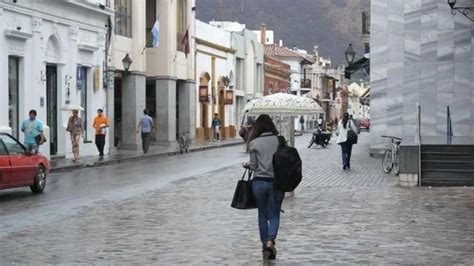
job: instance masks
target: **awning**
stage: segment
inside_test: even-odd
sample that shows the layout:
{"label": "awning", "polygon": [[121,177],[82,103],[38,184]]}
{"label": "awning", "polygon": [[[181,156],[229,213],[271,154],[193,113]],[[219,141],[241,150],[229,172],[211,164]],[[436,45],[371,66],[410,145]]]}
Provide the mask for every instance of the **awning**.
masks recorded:
{"label": "awning", "polygon": [[252,115],[266,114],[271,115],[286,115],[288,116],[305,115],[324,113],[323,109],[319,105],[317,102],[310,98],[281,93],[277,93],[275,94],[269,95],[259,99],[255,99],[247,103],[244,109],[245,112]]}

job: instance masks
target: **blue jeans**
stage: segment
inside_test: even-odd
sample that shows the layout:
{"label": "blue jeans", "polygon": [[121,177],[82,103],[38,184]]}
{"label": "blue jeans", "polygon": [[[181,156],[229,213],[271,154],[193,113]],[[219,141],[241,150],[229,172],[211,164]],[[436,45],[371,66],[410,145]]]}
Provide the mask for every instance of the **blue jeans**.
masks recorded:
{"label": "blue jeans", "polygon": [[25,146],[28,152],[30,152],[32,154],[37,154],[39,149],[38,145],[35,143],[24,143]]}
{"label": "blue jeans", "polygon": [[339,145],[341,145],[342,155],[342,160],[343,166],[349,166],[350,164],[351,155],[352,149],[352,145],[354,144],[349,144],[346,142],[344,142]]}
{"label": "blue jeans", "polygon": [[264,249],[266,247],[266,243],[268,240],[275,241],[278,232],[280,219],[280,211],[284,195],[283,191],[273,191],[273,182],[267,182],[259,180],[254,180],[252,183],[252,188],[253,192],[256,202],[258,210],[258,220],[260,236],[261,241]]}

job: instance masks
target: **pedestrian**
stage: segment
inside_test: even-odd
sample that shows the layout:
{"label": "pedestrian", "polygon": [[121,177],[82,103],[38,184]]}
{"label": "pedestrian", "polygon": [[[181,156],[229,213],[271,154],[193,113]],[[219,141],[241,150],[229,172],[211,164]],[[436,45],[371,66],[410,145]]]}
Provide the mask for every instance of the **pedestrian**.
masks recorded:
{"label": "pedestrian", "polygon": [[153,129],[154,129],[153,119],[148,115],[148,110],[144,109],[143,112],[144,115],[140,120],[138,124],[137,131],[137,135],[139,132],[141,128],[142,147],[144,154],[147,154],[149,148],[150,142],[150,134],[152,130]]}
{"label": "pedestrian", "polygon": [[70,116],[68,122],[66,130],[70,133],[72,147],[73,157],[73,162],[75,162],[79,160],[79,149],[80,137],[82,136],[83,132],[83,125],[82,120],[78,115],[78,110],[73,110],[72,112],[72,116]]}
{"label": "pedestrian", "polygon": [[322,116],[320,116],[317,121],[318,126],[322,131],[323,121]]}
{"label": "pedestrian", "polygon": [[27,149],[27,152],[31,154],[38,154],[39,146],[43,144],[46,140],[43,133],[43,123],[36,118],[38,113],[33,109],[29,111],[29,118],[22,122],[21,131],[24,132],[24,143]]}
{"label": "pedestrian", "polygon": [[279,227],[281,206],[284,196],[284,192],[273,189],[274,174],[272,161],[274,153],[278,150],[279,142],[277,137],[278,133],[274,124],[268,115],[260,115],[254,124],[247,141],[247,151],[250,155],[250,161],[242,163],[242,166],[253,171],[252,189],[258,210],[258,222],[263,258],[272,260],[276,258],[275,240],[276,240]]}
{"label": "pedestrian", "polygon": [[97,111],[97,115],[94,119],[93,122],[93,126],[96,130],[95,135],[95,142],[99,152],[99,160],[103,160],[104,154],[105,139],[106,135],[106,130],[109,126],[108,118],[103,114],[103,110],[99,108]]}
{"label": "pedestrian", "polygon": [[213,142],[216,142],[214,141],[219,140],[220,130],[222,124],[222,120],[218,117],[218,113],[215,113],[215,116],[212,121],[213,138]]}
{"label": "pedestrian", "polygon": [[346,111],[346,113],[344,113],[342,118],[341,121],[339,121],[336,132],[337,138],[337,144],[341,145],[342,155],[343,170],[350,169],[350,161],[351,157],[352,147],[353,144],[348,142],[348,138],[347,138],[349,129],[350,130],[354,130],[352,131],[357,132],[357,129],[353,122],[349,119],[349,115]]}
{"label": "pedestrian", "polygon": [[305,121],[303,116],[301,116],[299,121],[300,123],[300,127],[301,131],[304,131],[304,125]]}

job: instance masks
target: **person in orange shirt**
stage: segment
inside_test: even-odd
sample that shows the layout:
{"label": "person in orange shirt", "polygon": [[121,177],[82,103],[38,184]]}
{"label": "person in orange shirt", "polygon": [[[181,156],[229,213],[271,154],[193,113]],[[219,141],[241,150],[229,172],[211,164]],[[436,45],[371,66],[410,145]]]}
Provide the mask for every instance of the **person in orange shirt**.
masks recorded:
{"label": "person in orange shirt", "polygon": [[105,129],[110,126],[109,125],[108,118],[103,114],[103,110],[102,109],[98,109],[97,111],[98,115],[94,118],[93,122],[93,126],[96,130],[95,135],[95,142],[99,152],[99,160],[103,160],[104,152],[105,141],[106,133]]}

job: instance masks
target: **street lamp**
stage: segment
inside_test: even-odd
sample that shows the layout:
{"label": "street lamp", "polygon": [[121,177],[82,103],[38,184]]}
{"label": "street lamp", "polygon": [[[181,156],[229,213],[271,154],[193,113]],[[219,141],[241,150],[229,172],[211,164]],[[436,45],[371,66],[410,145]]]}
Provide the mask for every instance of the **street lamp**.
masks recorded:
{"label": "street lamp", "polygon": [[225,87],[228,87],[230,83],[230,80],[228,76],[225,76],[223,79]]}
{"label": "street lamp", "polygon": [[457,12],[459,12],[467,18],[472,21],[474,21],[474,18],[470,13],[474,11],[474,7],[469,7],[465,6],[461,7],[456,7],[457,1],[458,0],[447,0],[448,3],[451,9],[451,13],[452,15],[456,15]]}
{"label": "street lamp", "polygon": [[128,52],[122,60],[122,63],[125,71],[128,72],[129,69],[132,63],[133,62],[129,56]]}
{"label": "street lamp", "polygon": [[355,57],[355,53],[352,47],[352,45],[350,42],[349,45],[344,54],[345,54],[346,60],[349,66],[350,65],[354,62]]}

